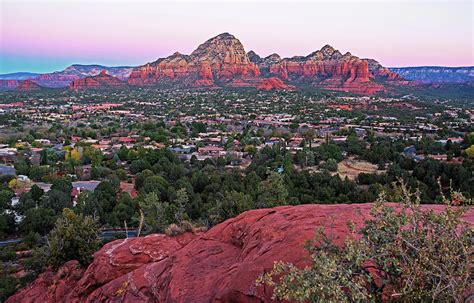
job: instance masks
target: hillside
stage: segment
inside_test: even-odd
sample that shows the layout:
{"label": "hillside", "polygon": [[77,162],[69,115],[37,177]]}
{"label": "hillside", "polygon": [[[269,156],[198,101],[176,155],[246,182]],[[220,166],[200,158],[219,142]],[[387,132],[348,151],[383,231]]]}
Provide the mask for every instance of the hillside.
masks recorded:
{"label": "hillside", "polygon": [[[160,234],[154,234],[144,237],[113,241],[107,244],[94,255],[94,259],[87,269],[80,269],[76,261],[69,261],[56,273],[49,271],[40,275],[33,283],[8,299],[6,303],[27,302],[194,302],[271,302],[272,290],[267,287],[257,287],[254,283],[260,274],[271,269],[275,261],[281,260],[291,262],[299,266],[307,264],[309,256],[303,248],[306,240],[312,238],[316,227],[324,227],[329,234],[335,237],[335,243],[341,245],[348,232],[347,221],[352,220],[356,227],[361,227],[373,204],[340,204],[338,205],[315,205],[283,206],[274,208],[248,211],[217,225],[205,233],[192,234],[188,233],[173,237]],[[463,218],[474,225],[474,211],[472,207]],[[423,209],[443,210],[443,205],[423,205]]]}

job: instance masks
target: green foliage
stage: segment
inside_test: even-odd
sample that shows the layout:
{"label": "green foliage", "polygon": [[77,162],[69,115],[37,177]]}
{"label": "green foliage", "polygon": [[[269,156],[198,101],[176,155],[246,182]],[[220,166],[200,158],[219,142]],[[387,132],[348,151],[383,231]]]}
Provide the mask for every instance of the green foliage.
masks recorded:
{"label": "green foliage", "polygon": [[40,206],[54,211],[55,214],[60,214],[63,209],[64,208],[68,207],[72,207],[71,197],[70,194],[68,194],[60,190],[56,189],[51,189],[51,190],[42,196],[39,204]]}
{"label": "green foliage", "polygon": [[230,218],[234,217],[243,212],[254,208],[253,201],[249,195],[233,190],[225,193],[221,198],[217,199],[216,204],[210,211],[210,215],[209,216],[212,223],[218,223]]}
{"label": "green foliage", "polygon": [[4,302],[12,295],[16,292],[17,280],[13,277],[12,277],[8,271],[2,268],[0,270],[0,302]]}
{"label": "green foliage", "polygon": [[55,227],[48,236],[48,244],[49,254],[48,263],[57,268],[57,267],[70,260],[78,260],[82,265],[86,265],[90,263],[93,254],[100,246],[100,241],[97,221],[91,217],[82,215],[78,215],[71,210],[67,208],[63,210],[62,215],[56,222]]}
{"label": "green foliage", "polygon": [[30,188],[31,197],[35,202],[39,202],[44,193],[44,190],[39,187],[35,184]]}
{"label": "green foliage", "polygon": [[288,193],[283,177],[279,174],[275,172],[271,172],[266,180],[261,182],[258,187],[258,199],[255,205],[259,208],[265,208],[274,207],[280,205],[284,205],[288,203]]}
{"label": "green foliage", "polygon": [[325,169],[331,172],[336,172],[338,167],[337,164],[336,160],[335,160],[331,158],[329,159],[320,165],[321,168],[324,169]]}
{"label": "green foliage", "polygon": [[465,293],[473,283],[471,273],[472,261],[470,253],[473,234],[472,229],[460,218],[467,208],[450,206],[452,202],[465,199],[458,193],[452,191],[451,200],[445,199],[446,209],[440,213],[420,209],[420,194],[409,192],[405,184],[401,182],[400,189],[405,199],[398,209],[384,204],[386,198],[382,195],[371,211],[372,218],[366,221],[365,226],[360,231],[360,239],[354,234],[347,238],[345,244],[341,247],[334,245],[332,239],[321,229],[317,230],[316,236],[307,248],[311,256],[311,265],[301,270],[290,263],[276,262],[272,271],[261,276],[256,282],[274,286],[274,298],[281,300],[319,302],[380,302],[385,300],[403,302],[462,302]]}
{"label": "green foliage", "polygon": [[31,232],[36,232],[42,235],[47,234],[54,226],[56,218],[54,210],[47,208],[40,207],[38,208],[31,208],[26,211],[22,220],[20,224],[19,228],[22,233],[27,234]]}
{"label": "green foliage", "polygon": [[8,189],[3,189],[1,190],[0,191],[0,212],[4,211],[2,210],[10,209],[11,207],[11,200],[14,196],[14,192]]}
{"label": "green foliage", "polygon": [[15,216],[11,213],[1,213],[0,216],[0,237],[4,237],[12,235],[15,231]]}
{"label": "green foliage", "polygon": [[150,192],[141,197],[139,204],[140,208],[144,215],[144,224],[146,232],[163,232],[168,225],[175,222],[175,215],[177,211],[176,207],[173,205],[171,205],[167,202],[161,202],[156,192]]}

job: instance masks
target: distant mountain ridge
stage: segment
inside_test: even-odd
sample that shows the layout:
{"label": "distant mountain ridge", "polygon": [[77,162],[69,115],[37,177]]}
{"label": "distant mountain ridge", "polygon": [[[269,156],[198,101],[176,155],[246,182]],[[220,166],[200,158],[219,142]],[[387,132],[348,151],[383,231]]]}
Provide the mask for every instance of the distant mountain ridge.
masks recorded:
{"label": "distant mountain ridge", "polygon": [[130,74],[133,69],[133,67],[126,66],[110,67],[99,65],[88,65],[74,64],[61,71],[50,73],[42,74],[32,79],[37,83],[44,86],[49,87],[68,87],[72,81],[88,77],[99,75],[102,71],[106,71],[108,75],[115,77],[121,80],[126,80]]}
{"label": "distant mountain ridge", "polygon": [[32,78],[40,75],[39,73],[25,72],[16,72],[14,73],[0,74],[0,80],[24,80]]}
{"label": "distant mountain ridge", "polygon": [[[349,52],[342,53],[328,44],[308,55],[283,58],[276,53],[263,58],[252,51],[246,52],[242,43],[234,36],[228,33],[222,33],[200,44],[191,54],[187,55],[176,52],[171,55],[137,67],[124,66],[110,67],[95,64],[91,65],[74,64],[63,70],[34,76],[28,79],[41,86],[54,88],[67,87],[73,90],[111,88],[119,88],[129,86],[152,86],[164,88],[208,88],[231,87],[251,87],[259,89],[286,89],[311,88],[350,92],[369,95],[377,93],[383,93],[393,90],[395,86],[417,85],[421,82],[455,82],[472,81],[474,74],[472,67],[458,68],[430,67],[400,68],[386,68],[374,59],[362,58],[353,55]],[[4,80],[0,79],[0,88],[11,89],[20,84],[18,80]]]}
{"label": "distant mountain ridge", "polygon": [[409,67],[393,68],[389,68],[390,70],[399,74],[403,77],[409,80],[419,81],[425,83],[461,83],[474,81],[474,66],[462,67],[453,67],[431,66],[421,66],[417,67]]}
{"label": "distant mountain ridge", "polygon": [[107,74],[123,81],[127,80],[134,67],[126,66],[117,66],[111,67],[95,64],[88,65],[78,64],[74,64],[61,71],[58,71],[50,73],[39,74],[35,73],[25,73],[27,72],[13,73],[0,75],[0,89],[14,89],[21,83],[12,81],[15,80],[31,80],[44,87],[53,88],[58,88],[69,87],[72,81],[98,75],[105,70]]}

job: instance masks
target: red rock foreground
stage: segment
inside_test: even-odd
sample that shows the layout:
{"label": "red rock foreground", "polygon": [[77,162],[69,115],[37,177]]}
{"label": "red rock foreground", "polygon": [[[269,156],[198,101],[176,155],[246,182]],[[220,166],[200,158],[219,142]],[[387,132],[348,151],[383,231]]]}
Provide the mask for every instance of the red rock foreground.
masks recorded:
{"label": "red rock foreground", "polygon": [[[258,275],[271,269],[275,260],[289,261],[301,265],[308,261],[308,253],[303,249],[304,241],[313,237],[315,228],[321,226],[336,237],[336,242],[341,243],[348,231],[346,225],[347,220],[352,220],[359,228],[368,216],[372,204],[342,205],[311,205],[289,206],[249,211],[216,226],[205,233],[199,235],[187,234],[172,238],[155,234],[144,237],[115,241],[107,244],[95,254],[94,262],[85,270],[78,268],[76,260],[68,262],[55,274],[51,272],[44,273],[30,285],[8,299],[7,303],[18,302],[227,302],[271,302],[271,289],[255,286],[255,281]],[[474,225],[474,209],[470,208],[464,219]],[[424,206],[436,210],[442,210],[443,206]]]}

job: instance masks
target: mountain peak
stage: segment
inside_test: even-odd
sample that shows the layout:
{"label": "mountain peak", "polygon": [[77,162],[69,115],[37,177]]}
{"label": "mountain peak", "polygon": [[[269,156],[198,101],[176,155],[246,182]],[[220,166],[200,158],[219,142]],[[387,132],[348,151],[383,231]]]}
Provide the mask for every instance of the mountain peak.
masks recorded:
{"label": "mountain peak", "polygon": [[200,61],[219,62],[232,61],[242,63],[249,63],[248,57],[241,42],[232,35],[228,33],[223,33],[210,39],[198,46],[196,50],[192,52],[190,56]]}
{"label": "mountain peak", "polygon": [[335,51],[335,49],[331,46],[328,44],[326,44],[326,45],[322,47],[320,51],[325,55],[329,55],[329,56],[333,54]]}
{"label": "mountain peak", "polygon": [[222,33],[210,39],[210,40],[215,39],[237,39],[233,35],[227,32],[223,32],[225,33]]}
{"label": "mountain peak", "polygon": [[247,53],[247,55],[248,57],[251,62],[259,64],[262,60],[262,58],[252,50]]}

